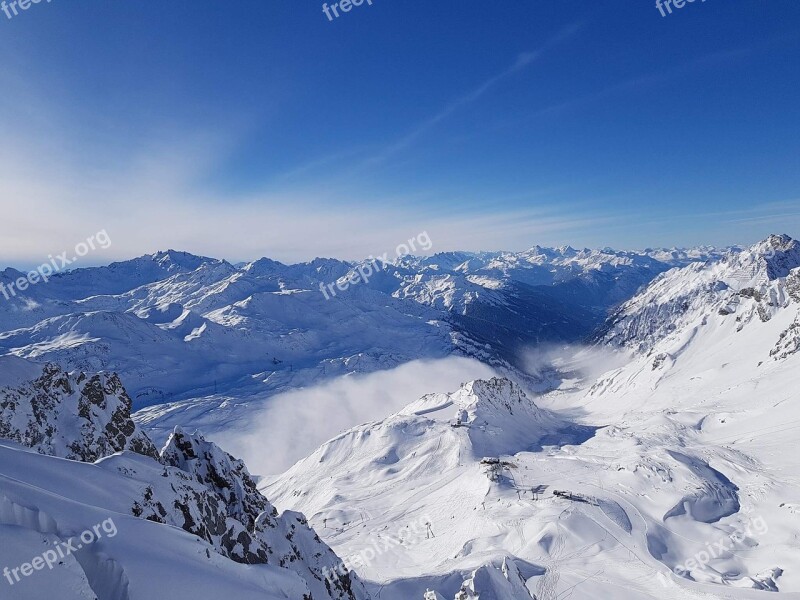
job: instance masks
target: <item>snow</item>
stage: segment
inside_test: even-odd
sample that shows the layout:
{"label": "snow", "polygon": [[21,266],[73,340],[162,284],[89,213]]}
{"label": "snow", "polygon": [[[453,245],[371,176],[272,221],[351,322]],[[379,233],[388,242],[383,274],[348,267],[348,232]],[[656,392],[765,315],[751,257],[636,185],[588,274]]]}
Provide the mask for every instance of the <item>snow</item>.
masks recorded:
{"label": "snow", "polygon": [[[70,556],[52,570],[38,572],[6,589],[7,581],[0,582],[11,597],[38,599],[51,596],[85,600],[97,597],[119,600],[171,597],[180,599],[217,598],[227,594],[239,598],[300,598],[305,586],[300,578],[285,570],[267,565],[250,566],[235,563],[213,552],[206,553],[207,544],[187,532],[134,517],[129,514],[124,491],[131,490],[130,479],[119,470],[110,470],[97,465],[68,461],[21,451],[0,443],[0,462],[3,466],[0,491],[0,527],[4,534],[3,564],[12,568],[39,556],[56,542],[62,543],[96,524],[112,518],[118,533],[113,537],[106,537]],[[141,465],[126,460],[124,467],[134,470]]]}
{"label": "snow", "polygon": [[[54,361],[70,369],[119,372],[137,408],[203,396],[216,390],[228,392],[228,397],[267,396],[343,374],[389,368],[415,359],[442,358],[455,354],[469,355],[504,368],[516,368],[518,342],[573,341],[582,338],[605,318],[607,311],[664,270],[691,260],[687,255],[671,255],[658,260],[646,253],[539,248],[523,253],[445,253],[426,258],[405,256],[394,265],[386,264],[366,283],[356,284],[326,300],[319,287],[347,277],[360,265],[326,258],[290,266],[265,258],[237,267],[225,261],[170,250],[114,264],[65,272],[0,303],[0,351],[41,362]],[[17,271],[7,270],[0,275],[0,282],[14,280]]]}
{"label": "snow", "polygon": [[[317,288],[346,276],[358,265],[326,258],[291,266],[264,259],[242,266],[170,251],[107,267],[69,273],[0,308],[0,414],[0,529],[5,541],[0,560],[12,567],[111,517],[119,535],[102,538],[59,565],[11,586],[12,597],[136,598],[344,598],[392,600],[660,599],[763,598],[765,590],[800,598],[800,480],[793,445],[797,433],[800,350],[800,244],[787,236],[773,236],[749,248],[648,249],[641,252],[535,247],[523,253],[445,253],[426,258],[406,257],[328,301]],[[456,355],[478,358],[485,364],[455,371],[457,380],[429,379],[401,366]],[[323,582],[343,561],[357,573],[330,593]],[[130,421],[130,401],[109,372],[118,369],[141,411]],[[564,347],[604,321],[590,348]],[[245,463],[221,450],[218,441],[242,442]],[[160,456],[149,452],[143,433],[168,440]],[[61,362],[65,369],[32,364],[20,357]],[[272,455],[282,466],[297,462],[279,474],[266,468]],[[81,400],[95,397],[95,407],[81,417]],[[83,388],[89,380],[104,390],[102,398]],[[298,411],[270,412],[271,402]]]}
{"label": "snow", "polygon": [[[796,459],[790,450],[797,428],[798,355],[774,352],[776,344],[790,336],[800,308],[796,294],[796,245],[780,237],[731,255],[724,263],[711,262],[670,271],[621,308],[607,334],[607,341],[631,348],[635,354],[625,365],[596,377],[572,377],[568,384],[533,401],[561,424],[569,417],[595,434],[567,441],[557,431],[540,451],[507,447],[499,477],[489,479],[466,432],[448,422],[461,407],[453,398],[466,392],[424,397],[382,422],[360,426],[330,441],[286,472],[263,485],[279,507],[301,507],[315,526],[327,519],[322,535],[341,556],[357,552],[382,531],[427,514],[437,537],[381,554],[358,571],[386,598],[423,597],[428,589],[450,598],[470,573],[512,556],[527,577],[527,589],[541,599],[569,593],[574,598],[751,598],[764,589],[791,595],[800,593],[797,504],[800,493]],[[726,283],[745,264],[759,266],[747,281],[759,294],[732,289]],[[371,517],[353,528],[355,506]],[[548,485],[538,501],[532,500],[531,487]],[[720,313],[736,299],[736,313]]]}

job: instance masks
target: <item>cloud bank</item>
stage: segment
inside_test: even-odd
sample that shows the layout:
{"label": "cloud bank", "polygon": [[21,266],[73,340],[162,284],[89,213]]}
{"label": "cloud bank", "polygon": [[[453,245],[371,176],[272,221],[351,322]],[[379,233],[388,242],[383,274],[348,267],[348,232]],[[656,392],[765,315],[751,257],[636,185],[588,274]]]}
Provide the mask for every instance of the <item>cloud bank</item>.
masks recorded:
{"label": "cloud bank", "polygon": [[252,473],[260,475],[278,474],[314,451],[318,446],[346,430],[360,424],[383,419],[427,393],[454,391],[467,381],[496,376],[491,368],[473,359],[452,357],[433,361],[414,361],[391,370],[360,376],[346,376],[312,388],[291,391],[271,398],[266,409],[253,417],[251,429],[216,435],[214,440],[230,453],[243,459]]}

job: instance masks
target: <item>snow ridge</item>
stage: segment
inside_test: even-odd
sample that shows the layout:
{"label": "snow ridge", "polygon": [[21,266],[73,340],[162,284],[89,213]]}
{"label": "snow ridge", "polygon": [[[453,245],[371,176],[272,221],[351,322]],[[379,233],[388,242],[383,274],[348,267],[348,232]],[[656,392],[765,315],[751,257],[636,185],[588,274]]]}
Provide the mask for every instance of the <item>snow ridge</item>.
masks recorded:
{"label": "snow ridge", "polygon": [[30,382],[0,389],[0,437],[12,440],[43,454],[87,462],[91,462],[119,451],[127,450],[155,458],[157,454],[156,448],[131,418],[131,400],[117,375],[74,373],[68,374],[52,362],[43,367],[39,376]]}
{"label": "snow ridge", "polygon": [[[112,490],[115,510],[145,521],[177,527],[207,544],[208,549],[238,564],[269,565],[292,573],[303,586],[296,599],[369,600],[369,596],[356,575],[338,567],[340,560],[309,526],[303,514],[290,511],[280,514],[258,490],[244,464],[198,434],[176,429],[160,453],[132,420],[130,399],[117,375],[67,373],[55,364],[46,364],[37,378],[26,383],[18,380],[37,369],[13,358],[12,385],[0,389],[0,437],[22,445],[18,447],[0,445],[4,457],[0,469],[0,523],[26,527],[25,521],[3,517],[4,513],[16,514],[18,501],[4,495],[7,488],[6,473],[12,470],[14,485],[25,485],[35,469],[18,467],[32,450],[45,461],[61,457],[77,463],[94,463],[114,481],[100,487],[88,486],[85,491],[96,494],[98,489]],[[55,488],[55,496],[64,500],[46,514],[47,529],[39,533],[57,533],[61,513],[80,500],[65,489]],[[117,564],[117,580],[125,580],[125,555],[106,564]],[[77,554],[81,565],[95,564],[85,554]],[[26,496],[28,513],[34,501],[33,497]],[[49,464],[38,462],[33,466],[51,468]],[[39,490],[43,482],[29,484]],[[85,493],[78,484],[77,496]],[[97,579],[87,572],[89,580]]]}
{"label": "snow ridge", "polygon": [[[729,318],[736,320],[738,332],[754,321],[766,322],[785,309],[796,312],[800,286],[800,243],[786,235],[774,235],[744,250],[729,253],[722,261],[697,263],[662,274],[640,293],[621,306],[611,319],[599,338],[603,342],[649,352],[662,340],[692,337],[690,332],[711,322]],[[791,350],[794,346],[795,334],[787,331],[783,337],[788,337],[776,351],[777,355],[786,356],[786,346]]]}

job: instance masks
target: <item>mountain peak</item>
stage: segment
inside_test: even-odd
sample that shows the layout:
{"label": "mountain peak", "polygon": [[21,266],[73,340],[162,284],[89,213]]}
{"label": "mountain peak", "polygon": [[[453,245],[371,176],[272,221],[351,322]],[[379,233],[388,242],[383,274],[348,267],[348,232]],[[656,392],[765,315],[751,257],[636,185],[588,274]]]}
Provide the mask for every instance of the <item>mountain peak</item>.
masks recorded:
{"label": "mountain peak", "polygon": [[481,404],[509,408],[522,402],[533,404],[518,385],[506,378],[495,377],[487,380],[475,380],[464,384],[454,397],[456,404],[463,408]]}
{"label": "mountain peak", "polygon": [[787,234],[770,234],[764,242],[768,243],[774,247],[782,246],[786,246],[790,244],[795,241]]}
{"label": "mountain peak", "polygon": [[746,250],[733,254],[729,262],[739,271],[748,271],[752,275],[758,275],[769,280],[773,280],[787,276],[791,270],[800,267],[800,242],[785,234],[772,234],[765,239],[755,244]]}
{"label": "mountain peak", "polygon": [[473,448],[477,456],[497,456],[530,447],[551,428],[555,426],[547,412],[539,408],[525,393],[520,386],[506,378],[496,377],[486,380],[476,380],[465,384],[454,393],[447,395],[456,411],[454,422],[458,427],[467,427]]}
{"label": "mountain peak", "polygon": [[208,257],[200,256],[183,251],[177,251],[173,249],[168,249],[164,251],[159,251],[151,255],[150,258],[159,265],[169,270],[183,269],[192,271],[204,264],[215,260]]}
{"label": "mountain peak", "polygon": [[478,600],[485,597],[492,598],[514,598],[519,600],[533,598],[526,587],[526,582],[514,561],[504,557],[502,564],[498,567],[492,564],[487,564],[473,571],[470,577],[464,581],[460,590],[455,596],[455,600]]}

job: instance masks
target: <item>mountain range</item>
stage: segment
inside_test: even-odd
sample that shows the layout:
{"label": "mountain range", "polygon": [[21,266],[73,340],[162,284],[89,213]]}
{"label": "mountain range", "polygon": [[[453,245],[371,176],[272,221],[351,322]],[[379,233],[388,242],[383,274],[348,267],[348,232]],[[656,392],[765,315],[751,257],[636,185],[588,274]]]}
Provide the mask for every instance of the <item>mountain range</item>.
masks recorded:
{"label": "mountain range", "polygon": [[[800,242],[776,234],[750,247],[620,251],[534,247],[524,252],[445,253],[380,264],[369,281],[357,281],[366,264],[324,259],[289,266],[265,258],[242,265],[173,251],[61,274],[0,304],[0,528],[13,543],[2,552],[9,567],[33,558],[54,544],[112,516],[121,534],[81,549],[62,565],[14,583],[11,597],[37,598],[68,585],[67,597],[123,600],[166,595],[179,598],[255,597],[377,600],[615,598],[752,598],[767,592],[800,593],[800,472],[789,450],[799,424],[796,386],[800,345]],[[301,403],[325,386],[377,377],[419,360],[436,366],[453,356],[476,361],[493,375],[467,378],[452,388],[406,398],[373,421],[354,413],[348,426],[282,473],[254,475],[217,440],[237,439],[284,393]],[[283,436],[278,424],[266,418],[245,453],[260,459],[258,436]],[[5,269],[0,283],[20,277],[16,270]],[[314,431],[296,421],[295,435]],[[324,411],[308,418],[331,420]]]}

